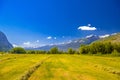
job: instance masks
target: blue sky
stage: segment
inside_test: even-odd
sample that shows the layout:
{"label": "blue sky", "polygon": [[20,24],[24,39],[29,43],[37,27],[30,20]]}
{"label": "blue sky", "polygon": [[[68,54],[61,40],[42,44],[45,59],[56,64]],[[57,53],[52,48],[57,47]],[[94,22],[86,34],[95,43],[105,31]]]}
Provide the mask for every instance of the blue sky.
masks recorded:
{"label": "blue sky", "polygon": [[[91,34],[95,34],[100,35],[118,32],[120,32],[120,1],[118,0],[0,0],[0,31],[4,32],[7,36],[9,40],[12,44],[22,45],[23,44],[27,45],[31,44],[31,47],[33,44],[40,45],[49,44],[53,43],[57,43],[73,39],[84,37]],[[84,30],[79,27],[84,27],[97,28],[94,30]]]}

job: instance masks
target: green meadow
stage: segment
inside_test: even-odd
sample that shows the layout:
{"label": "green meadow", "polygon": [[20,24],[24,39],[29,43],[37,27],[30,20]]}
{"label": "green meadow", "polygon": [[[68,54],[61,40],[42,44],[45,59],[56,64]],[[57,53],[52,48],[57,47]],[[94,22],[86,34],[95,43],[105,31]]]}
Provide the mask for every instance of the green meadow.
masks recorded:
{"label": "green meadow", "polygon": [[61,54],[48,54],[50,55],[44,54],[2,54],[4,55],[0,55],[0,80],[120,80],[120,57],[116,57],[98,56],[80,55]]}

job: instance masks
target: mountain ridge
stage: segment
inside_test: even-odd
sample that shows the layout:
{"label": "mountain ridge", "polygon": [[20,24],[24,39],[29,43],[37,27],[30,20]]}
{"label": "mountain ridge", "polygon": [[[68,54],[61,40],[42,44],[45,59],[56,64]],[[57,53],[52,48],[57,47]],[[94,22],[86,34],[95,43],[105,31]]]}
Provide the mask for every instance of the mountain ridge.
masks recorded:
{"label": "mountain ridge", "polygon": [[9,42],[6,36],[3,32],[0,31],[0,51],[7,51],[11,49],[12,48],[13,48],[12,44]]}
{"label": "mountain ridge", "polygon": [[81,38],[69,41],[69,42],[62,43],[60,44],[48,45],[36,48],[25,48],[27,49],[40,50],[49,50],[53,47],[58,47],[59,50],[61,50],[65,51],[69,48],[71,48],[75,50],[77,50],[80,46],[82,44],[88,44],[92,43],[92,42],[97,40],[100,39],[99,36],[93,35],[90,36],[85,38]]}
{"label": "mountain ridge", "polygon": [[94,41],[97,42],[109,42],[116,43],[120,43],[120,33],[114,33],[108,36],[109,37],[102,38],[98,40]]}

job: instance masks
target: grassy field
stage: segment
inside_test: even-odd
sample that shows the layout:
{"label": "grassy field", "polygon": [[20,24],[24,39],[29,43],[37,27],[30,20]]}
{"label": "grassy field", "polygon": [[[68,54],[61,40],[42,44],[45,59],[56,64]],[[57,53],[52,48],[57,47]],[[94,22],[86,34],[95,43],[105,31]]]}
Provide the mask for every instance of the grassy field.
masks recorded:
{"label": "grassy field", "polygon": [[27,54],[9,54],[5,55],[0,55],[0,80],[26,80],[24,79],[29,80],[120,80],[120,57],[104,57],[96,56],[78,55],[64,55],[66,54],[58,55],[53,55]]}

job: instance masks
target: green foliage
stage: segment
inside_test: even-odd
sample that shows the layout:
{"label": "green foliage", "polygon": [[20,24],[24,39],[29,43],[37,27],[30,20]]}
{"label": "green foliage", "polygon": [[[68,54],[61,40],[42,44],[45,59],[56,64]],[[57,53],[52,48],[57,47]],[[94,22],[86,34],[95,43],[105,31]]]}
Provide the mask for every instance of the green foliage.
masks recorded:
{"label": "green foliage", "polygon": [[75,54],[80,54],[79,51],[75,51],[74,55]]}
{"label": "green foliage", "polygon": [[113,47],[116,51],[120,53],[120,44],[115,43]]}
{"label": "green foliage", "polygon": [[83,54],[87,54],[89,50],[89,49],[88,45],[81,45],[80,49],[80,53]]}
{"label": "green foliage", "polygon": [[46,54],[46,51],[40,50],[27,50],[27,54]]}
{"label": "green foliage", "polygon": [[120,52],[119,54],[117,50],[114,50],[111,54],[111,56],[120,56]]}
{"label": "green foliage", "polygon": [[29,50],[28,49],[27,54],[35,54],[35,50]]}
{"label": "green foliage", "polygon": [[59,52],[57,47],[54,47],[50,49],[50,54],[58,54]]}
{"label": "green foliage", "polygon": [[69,54],[75,54],[75,50],[74,50],[71,48],[69,48],[67,52]]}
{"label": "green foliage", "polygon": [[[117,43],[106,42],[102,43],[103,42],[97,42],[93,43],[89,45],[82,45],[79,50],[80,53],[83,54],[96,54],[101,53],[98,55],[105,54],[110,54],[113,53],[111,54],[115,53],[113,54],[118,53],[119,55],[120,51],[120,44],[119,43],[115,44]],[[116,50],[116,52],[113,51]]]}
{"label": "green foliage", "polygon": [[68,54],[63,51],[59,51],[58,55],[59,54]]}
{"label": "green foliage", "polygon": [[108,54],[112,53],[113,49],[113,45],[115,45],[110,43],[112,42],[107,42],[109,43],[105,43],[105,53],[109,53]]}
{"label": "green foliage", "polygon": [[22,53],[26,53],[25,49],[20,47],[17,47],[13,48],[9,51],[12,53],[16,53],[21,54]]}

